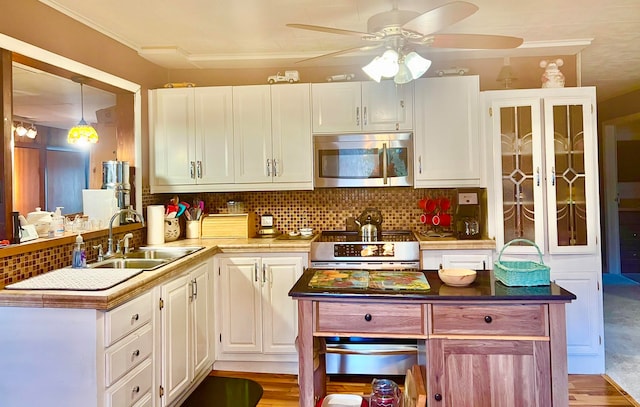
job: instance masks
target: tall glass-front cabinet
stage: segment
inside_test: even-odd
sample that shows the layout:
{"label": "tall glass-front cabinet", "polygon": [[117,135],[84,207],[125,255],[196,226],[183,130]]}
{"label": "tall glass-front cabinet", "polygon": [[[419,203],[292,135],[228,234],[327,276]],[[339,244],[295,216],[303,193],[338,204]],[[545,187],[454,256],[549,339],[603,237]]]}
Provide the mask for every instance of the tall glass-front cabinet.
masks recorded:
{"label": "tall glass-front cabinet", "polygon": [[[599,202],[598,193],[597,136],[595,87],[576,88],[511,90],[482,92],[483,122],[493,156],[493,166],[489,168],[492,193],[488,201],[492,209],[489,214],[488,231],[495,238],[498,253],[505,259],[542,259],[551,269],[551,280],[575,294],[578,299],[566,306],[569,373],[604,373],[603,317],[602,308]],[[526,239],[536,244],[510,242],[520,238]]]}

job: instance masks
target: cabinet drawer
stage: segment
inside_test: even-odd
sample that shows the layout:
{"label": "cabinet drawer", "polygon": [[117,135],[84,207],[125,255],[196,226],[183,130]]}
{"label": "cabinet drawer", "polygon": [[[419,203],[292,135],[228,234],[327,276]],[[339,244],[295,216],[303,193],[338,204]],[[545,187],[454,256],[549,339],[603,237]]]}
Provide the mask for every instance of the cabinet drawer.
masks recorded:
{"label": "cabinet drawer", "polygon": [[317,304],[316,313],[316,331],[320,332],[343,333],[369,333],[392,334],[412,334],[421,335],[425,333],[424,324],[424,308],[421,304],[391,305],[387,304],[333,303],[322,302]]}
{"label": "cabinet drawer", "polygon": [[109,346],[129,333],[137,329],[151,320],[152,312],[152,299],[151,292],[146,293],[106,313],[105,320],[105,346]]}
{"label": "cabinet drawer", "polygon": [[473,334],[477,335],[540,336],[548,336],[546,309],[545,305],[540,305],[468,306],[440,305],[433,305],[432,324],[432,334]]}
{"label": "cabinet drawer", "polygon": [[128,407],[132,406],[139,400],[147,394],[151,392],[153,372],[151,360],[149,358],[141,364],[110,389],[106,392],[106,405],[113,407]]}
{"label": "cabinet drawer", "polygon": [[106,386],[109,386],[142,361],[148,358],[152,351],[153,343],[153,336],[151,324],[147,324],[138,331],[132,333],[106,352]]}

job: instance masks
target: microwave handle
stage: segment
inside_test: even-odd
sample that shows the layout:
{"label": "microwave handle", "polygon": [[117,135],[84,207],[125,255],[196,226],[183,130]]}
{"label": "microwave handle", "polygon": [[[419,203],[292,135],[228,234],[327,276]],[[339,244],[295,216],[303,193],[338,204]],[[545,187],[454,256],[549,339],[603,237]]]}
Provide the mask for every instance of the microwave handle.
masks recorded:
{"label": "microwave handle", "polygon": [[387,143],[383,143],[383,184],[387,184],[388,183],[387,164],[388,164]]}

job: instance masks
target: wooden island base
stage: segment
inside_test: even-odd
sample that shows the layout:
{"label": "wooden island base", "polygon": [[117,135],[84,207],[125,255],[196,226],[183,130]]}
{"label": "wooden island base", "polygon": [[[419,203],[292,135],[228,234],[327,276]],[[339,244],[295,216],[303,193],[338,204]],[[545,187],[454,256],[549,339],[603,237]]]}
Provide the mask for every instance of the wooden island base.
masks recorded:
{"label": "wooden island base", "polygon": [[568,387],[565,306],[576,296],[553,284],[541,287],[513,287],[497,286],[490,272],[482,272],[470,292],[468,287],[452,291],[453,287],[441,287],[436,273],[425,272],[431,287],[428,293],[398,292],[383,294],[351,290],[330,292],[310,289],[307,284],[314,270],[307,270],[289,294],[298,301],[298,335],[300,407],[312,407],[326,393],[326,372],[321,338],[331,336],[358,337],[410,338],[419,340],[419,360],[425,380],[428,405],[454,407],[569,406]]}

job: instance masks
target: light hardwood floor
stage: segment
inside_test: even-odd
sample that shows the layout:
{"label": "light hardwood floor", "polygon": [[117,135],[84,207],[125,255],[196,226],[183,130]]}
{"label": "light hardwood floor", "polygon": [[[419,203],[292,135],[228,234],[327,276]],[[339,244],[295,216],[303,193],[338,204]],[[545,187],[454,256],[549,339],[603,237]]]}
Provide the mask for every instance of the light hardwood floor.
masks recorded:
{"label": "light hardwood floor", "polygon": [[[605,375],[569,375],[569,388],[570,406],[588,406],[592,407],[623,406],[640,407],[640,404],[636,402]],[[257,407],[298,407],[298,393],[297,376],[293,375],[251,373],[220,371],[213,371],[210,375],[232,377],[241,377],[257,381],[263,388],[263,395]],[[363,378],[354,378],[347,381],[328,380],[327,393],[345,393],[367,395],[371,389],[369,379]]]}

